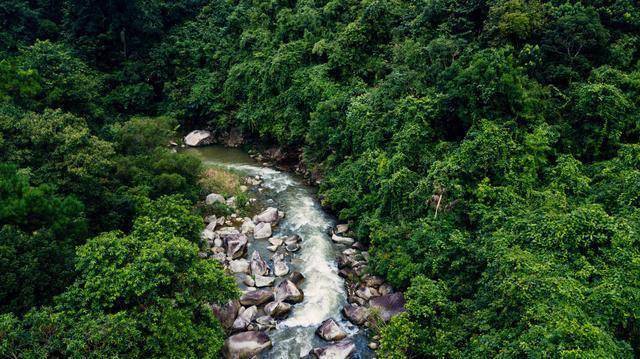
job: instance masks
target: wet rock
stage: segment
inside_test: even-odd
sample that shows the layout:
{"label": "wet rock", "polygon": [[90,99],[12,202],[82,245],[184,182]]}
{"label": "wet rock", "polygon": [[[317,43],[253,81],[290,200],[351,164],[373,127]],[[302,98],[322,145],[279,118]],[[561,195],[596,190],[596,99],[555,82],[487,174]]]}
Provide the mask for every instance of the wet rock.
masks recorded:
{"label": "wet rock", "polygon": [[349,229],[349,225],[347,224],[338,224],[336,227],[335,233],[337,234],[341,234],[346,233]]}
{"label": "wet rock", "polygon": [[205,201],[205,202],[207,205],[211,205],[215,203],[220,203],[224,204],[226,203],[225,199],[222,195],[214,193],[210,193],[212,194],[207,195]]}
{"label": "wet rock", "polygon": [[244,275],[243,282],[244,284],[249,287],[254,287],[256,284],[254,279],[250,276],[246,275],[245,277]]}
{"label": "wet rock", "polygon": [[270,267],[262,258],[259,252],[253,251],[251,258],[251,262],[250,265],[251,269],[251,273],[255,276],[265,276],[269,275],[270,271]]}
{"label": "wet rock", "polygon": [[346,359],[350,357],[355,351],[356,347],[354,343],[347,340],[348,341],[343,341],[321,348],[314,348],[309,354],[319,359]]}
{"label": "wet rock", "polygon": [[323,339],[329,341],[337,341],[346,338],[347,334],[334,320],[330,318],[324,321],[316,331],[316,334]]}
{"label": "wet rock", "polygon": [[274,301],[265,305],[264,309],[265,313],[275,318],[281,318],[287,315],[290,311],[292,306],[288,303],[280,301]]}
{"label": "wet rock", "polygon": [[239,302],[234,300],[222,305],[213,304],[211,307],[213,313],[220,322],[225,329],[231,328],[238,314],[240,306]]}
{"label": "wet rock", "polygon": [[296,244],[302,241],[301,237],[298,235],[291,235],[293,236],[286,237],[284,241],[285,244],[287,245],[292,244]]}
{"label": "wet rock", "polygon": [[279,247],[277,246],[271,245],[273,246],[268,246],[266,247],[269,251],[274,252],[276,252],[277,251]]}
{"label": "wet rock", "polygon": [[274,296],[272,290],[262,289],[250,291],[243,294],[243,295],[240,299],[240,303],[245,306],[251,306],[255,305],[257,306],[273,300]]}
{"label": "wet rock", "polygon": [[258,325],[258,329],[261,330],[266,330],[275,328],[276,324],[276,323],[275,319],[270,316],[266,315],[265,316],[261,316],[259,317],[255,320]]}
{"label": "wet rock", "polygon": [[233,323],[232,328],[235,331],[241,331],[247,328],[247,327],[256,316],[258,311],[256,305],[244,309],[240,309],[238,316]]}
{"label": "wet rock", "polygon": [[275,289],[275,296],[276,300],[281,301],[292,303],[298,303],[302,301],[304,297],[303,292],[290,280],[286,279],[281,282]]}
{"label": "wet rock", "polygon": [[369,315],[369,310],[365,307],[348,304],[343,307],[342,312],[347,319],[351,322],[356,325],[362,325],[367,319]]}
{"label": "wet rock", "polygon": [[245,234],[253,232],[255,228],[255,224],[254,223],[251,219],[247,217],[248,218],[244,218],[244,220],[242,224],[240,229],[241,233]]}
{"label": "wet rock", "polygon": [[270,244],[277,247],[283,244],[284,240],[284,238],[280,237],[272,237],[274,238],[269,238],[268,240]]}
{"label": "wet rock", "polygon": [[242,259],[233,260],[229,262],[229,268],[232,273],[250,273],[250,264],[248,260],[240,258]]}
{"label": "wet rock", "polygon": [[261,222],[256,225],[254,229],[254,238],[257,239],[264,239],[269,238],[272,234],[271,223]]}
{"label": "wet rock", "polygon": [[278,212],[277,208],[272,207],[268,207],[266,210],[255,216],[253,220],[257,223],[261,222],[270,223],[274,223],[278,222],[279,219]]}
{"label": "wet rock", "polygon": [[202,146],[207,145],[212,143],[213,139],[211,132],[203,130],[194,130],[185,136],[184,141],[186,145],[193,147]]}
{"label": "wet rock", "polygon": [[261,331],[247,331],[249,332],[244,332],[233,335],[226,339],[224,343],[223,352],[224,357],[228,359],[248,359],[258,355],[263,351],[272,347],[272,344],[270,339],[266,333]]}
{"label": "wet rock", "polygon": [[279,277],[283,276],[289,273],[289,267],[286,262],[285,263],[284,256],[281,254],[277,254],[273,256],[274,270],[274,274]]}
{"label": "wet rock", "polygon": [[352,245],[355,241],[354,239],[347,237],[343,237],[336,234],[334,234],[331,239],[336,243],[341,244],[348,245],[348,246]]}
{"label": "wet rock", "polygon": [[389,294],[374,298],[369,301],[370,307],[378,312],[382,320],[387,321],[391,319],[395,315],[405,311],[404,304],[405,306],[405,302],[402,292],[395,293]]}
{"label": "wet rock", "polygon": [[255,275],[255,286],[259,288],[273,286],[273,285],[275,281],[275,277],[258,275]]}
{"label": "wet rock", "polygon": [[300,286],[304,281],[305,277],[299,272],[298,271],[293,271],[289,277],[289,280],[295,284],[296,286]]}
{"label": "wet rock", "polygon": [[286,250],[290,252],[295,252],[299,251],[301,247],[299,247],[301,246],[297,243],[286,244]]}
{"label": "wet rock", "polygon": [[221,237],[227,246],[227,254],[230,258],[235,259],[242,257],[245,254],[248,241],[248,238],[243,234],[238,233],[236,234],[221,235]]}

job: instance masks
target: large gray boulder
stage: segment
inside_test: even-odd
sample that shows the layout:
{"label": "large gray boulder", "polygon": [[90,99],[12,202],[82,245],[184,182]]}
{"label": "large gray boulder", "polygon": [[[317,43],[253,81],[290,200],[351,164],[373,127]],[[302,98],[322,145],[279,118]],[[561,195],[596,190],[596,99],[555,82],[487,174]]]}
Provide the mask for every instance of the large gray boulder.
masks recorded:
{"label": "large gray boulder", "polygon": [[276,254],[273,256],[274,274],[279,277],[284,276],[288,274],[290,269],[284,258],[284,254]]}
{"label": "large gray boulder", "polygon": [[247,236],[238,232],[239,233],[227,234],[219,234],[224,243],[226,243],[227,250],[227,254],[230,258],[235,259],[243,257],[246,251],[248,240]]}
{"label": "large gray boulder", "polygon": [[369,302],[370,308],[378,312],[381,318],[385,322],[389,320],[395,315],[405,311],[405,301],[402,292],[397,292],[373,298]]}
{"label": "large gray boulder", "polygon": [[348,246],[352,245],[355,241],[354,239],[347,237],[340,236],[336,234],[333,234],[331,239],[332,239],[333,242],[340,244],[348,245]]}
{"label": "large gray boulder", "polygon": [[258,311],[255,305],[240,311],[239,314],[233,323],[232,328],[235,331],[240,331],[245,330],[252,321],[256,316]]}
{"label": "large gray boulder", "polygon": [[279,301],[283,301],[291,303],[298,303],[302,301],[304,297],[303,293],[291,280],[285,279],[276,287],[275,292],[275,299]]}
{"label": "large gray boulder", "polygon": [[342,312],[347,319],[354,324],[359,325],[364,324],[367,319],[369,315],[369,311],[367,308],[354,305],[348,304],[343,307]]}
{"label": "large gray boulder", "polygon": [[194,147],[210,144],[213,142],[213,138],[211,132],[204,130],[194,130],[187,135],[184,139],[185,144],[189,146]]}
{"label": "large gray boulder", "polygon": [[272,317],[276,318],[280,318],[286,316],[290,312],[291,308],[291,304],[279,301],[274,301],[265,305],[264,310],[266,314]]}
{"label": "large gray boulder", "polygon": [[251,263],[250,265],[251,269],[251,273],[255,276],[268,276],[270,273],[270,268],[268,264],[264,261],[258,251],[253,251],[251,258]]}
{"label": "large gray boulder", "polygon": [[253,232],[255,228],[255,224],[254,223],[250,218],[246,217],[246,219],[245,217],[241,226],[241,233],[245,234]]}
{"label": "large gray boulder", "polygon": [[213,313],[220,322],[225,329],[231,328],[238,313],[240,306],[238,301],[233,300],[223,305],[214,304],[210,306],[213,312]]}
{"label": "large gray boulder", "polygon": [[231,336],[224,341],[223,354],[226,359],[248,359],[258,355],[263,351],[272,347],[271,340],[265,332],[257,331],[249,331],[243,332]]}
{"label": "large gray boulder", "polygon": [[240,299],[240,303],[245,306],[251,306],[255,305],[257,306],[268,302],[274,299],[274,295],[272,290],[260,289],[258,290],[250,291],[243,294],[243,295]]}
{"label": "large gray boulder", "polygon": [[316,334],[323,339],[327,341],[337,341],[346,338],[347,334],[332,318],[328,318],[330,319],[325,320],[316,331]]}
{"label": "large gray boulder", "polygon": [[255,286],[259,288],[273,286],[273,285],[275,281],[275,277],[269,276],[255,275],[254,278]]}
{"label": "large gray boulder", "polygon": [[250,273],[250,262],[245,259],[241,258],[239,259],[230,261],[229,264],[229,270],[233,273]]}
{"label": "large gray boulder", "polygon": [[272,235],[272,231],[271,224],[266,222],[260,222],[255,226],[254,231],[254,238],[257,239],[264,239],[268,238]]}
{"label": "large gray boulder", "polygon": [[259,222],[274,223],[278,222],[279,218],[278,212],[277,208],[272,207],[268,207],[267,209],[254,217],[254,222],[259,223]]}
{"label": "large gray boulder", "polygon": [[355,351],[356,347],[354,343],[350,341],[346,340],[321,348],[315,348],[309,353],[314,357],[321,359],[346,359],[350,357]]}

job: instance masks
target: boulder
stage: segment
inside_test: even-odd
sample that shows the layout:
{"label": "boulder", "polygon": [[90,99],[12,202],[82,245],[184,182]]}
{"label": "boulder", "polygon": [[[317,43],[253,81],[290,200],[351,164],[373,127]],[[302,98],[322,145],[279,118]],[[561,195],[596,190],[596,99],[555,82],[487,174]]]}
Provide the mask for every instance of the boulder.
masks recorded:
{"label": "boulder", "polygon": [[246,235],[239,233],[232,235],[233,234],[221,235],[221,237],[226,244],[227,248],[227,255],[232,259],[236,259],[241,257],[245,254],[248,241]]}
{"label": "boulder", "polygon": [[304,297],[303,293],[291,280],[285,279],[276,287],[275,292],[275,296],[276,300],[281,301],[292,303],[298,303],[302,301]]}
{"label": "boulder", "polygon": [[323,339],[327,341],[337,341],[346,338],[347,334],[333,319],[329,318],[330,319],[325,320],[316,331],[316,334]]}
{"label": "boulder", "polygon": [[235,331],[241,331],[247,328],[247,327],[256,316],[258,311],[256,306],[254,305],[243,310],[241,309],[237,317],[233,323],[232,328]]}
{"label": "boulder", "polygon": [[290,252],[296,252],[300,250],[300,248],[301,248],[299,243],[291,243],[286,245],[286,250]]}
{"label": "boulder", "polygon": [[233,324],[238,313],[240,306],[238,301],[233,300],[223,305],[219,305],[215,304],[211,305],[213,313],[220,322],[225,329],[229,329]]}
{"label": "boulder", "polygon": [[210,193],[212,194],[207,195],[205,201],[205,202],[207,205],[211,205],[215,203],[220,203],[224,204],[226,203],[225,199],[222,195],[214,193]]}
{"label": "boulder", "polygon": [[382,320],[387,321],[391,319],[395,315],[405,311],[405,301],[402,293],[398,292],[396,293],[388,294],[374,298],[369,301],[370,307],[375,310],[377,310]]}
{"label": "boulder", "polygon": [[372,287],[377,288],[384,283],[383,279],[381,277],[375,276],[367,276],[364,281],[364,284],[369,287]]}
{"label": "boulder", "polygon": [[296,286],[300,286],[304,281],[305,277],[299,272],[298,271],[293,271],[289,277],[289,281],[290,279]]}
{"label": "boulder", "polygon": [[391,285],[387,283],[383,283],[385,284],[380,285],[378,289],[378,291],[380,295],[384,295],[388,294],[393,293],[393,289]]}
{"label": "boulder", "polygon": [[276,223],[279,219],[278,211],[277,208],[271,207],[269,207],[264,211],[254,217],[254,222],[259,223],[259,222],[272,223]]}
{"label": "boulder", "polygon": [[274,252],[276,252],[277,251],[279,247],[277,246],[271,245],[273,246],[268,246],[266,247],[269,251]]}
{"label": "boulder", "polygon": [[287,315],[290,311],[292,306],[288,303],[280,301],[274,301],[265,305],[264,310],[266,314],[272,317],[277,318],[281,318]]}
{"label": "boulder", "polygon": [[186,145],[193,147],[207,145],[212,143],[213,139],[211,132],[203,130],[194,130],[185,136],[184,141]]}
{"label": "boulder", "polygon": [[257,323],[259,331],[260,330],[265,330],[272,329],[276,327],[276,321],[270,316],[266,315],[264,316],[259,317],[254,321]]}
{"label": "boulder", "polygon": [[336,234],[333,234],[331,239],[336,243],[341,244],[348,245],[348,246],[352,245],[355,241],[354,239],[347,237],[343,237]]}
{"label": "boulder", "polygon": [[204,218],[204,222],[208,224],[211,223],[216,223],[217,225],[217,217],[214,215],[210,215]]}
{"label": "boulder", "polygon": [[360,325],[364,324],[367,319],[369,315],[369,310],[365,307],[348,304],[343,307],[342,312],[347,319],[351,322],[356,325]]}
{"label": "boulder", "polygon": [[225,340],[223,350],[224,357],[228,359],[248,359],[258,355],[263,351],[272,347],[272,344],[270,339],[266,333],[261,331],[249,331],[247,332],[242,332],[231,336]]}
{"label": "boulder", "polygon": [[258,275],[255,275],[254,282],[255,280],[255,286],[259,288],[273,286],[273,285],[275,281],[275,277]]}
{"label": "boulder", "polygon": [[233,260],[229,262],[229,268],[232,273],[250,273],[250,264],[248,260],[240,258],[242,259]]}
{"label": "boulder", "polygon": [[341,234],[346,233],[349,229],[349,225],[347,224],[338,224],[336,227],[335,233],[337,234]]}
{"label": "boulder", "polygon": [[343,341],[321,348],[314,348],[309,354],[319,359],[347,359],[355,352],[356,348],[355,344],[353,342],[346,340],[348,341]]}
{"label": "boulder", "polygon": [[285,261],[284,259],[284,255],[281,254],[277,254],[273,256],[274,272],[274,274],[279,277],[283,276],[289,273],[289,267]]}
{"label": "boulder", "polygon": [[255,224],[254,223],[251,219],[247,217],[248,218],[244,218],[243,222],[240,229],[241,233],[245,234],[253,232],[255,228]]}
{"label": "boulder", "polygon": [[256,285],[255,282],[255,281],[251,276],[247,275],[245,277],[244,275],[243,282],[244,284],[249,287],[253,287]]}
{"label": "boulder", "polygon": [[280,237],[271,237],[273,238],[269,238],[268,240],[270,244],[277,247],[278,246],[282,245],[284,241],[284,238]]}
{"label": "boulder", "polygon": [[209,240],[213,240],[216,238],[216,234],[214,231],[207,228],[205,228],[202,233],[201,236],[202,239]]}
{"label": "boulder", "polygon": [[364,286],[366,287],[361,287],[356,290],[355,295],[365,300],[368,300],[372,298],[378,296],[378,292],[373,288],[368,287]]}
{"label": "boulder", "polygon": [[251,269],[251,273],[255,276],[265,276],[269,275],[270,271],[270,267],[262,258],[259,252],[253,251],[251,258],[251,262],[250,265]]}
{"label": "boulder", "polygon": [[217,227],[217,223],[214,219],[214,221],[208,223],[206,227],[205,228],[211,231],[215,231],[216,225]]}
{"label": "boulder", "polygon": [[257,306],[265,303],[271,301],[274,297],[272,290],[260,289],[258,290],[250,291],[243,294],[243,295],[240,299],[240,303],[245,306],[251,306],[255,305]]}
{"label": "boulder", "polygon": [[260,222],[255,226],[254,231],[254,238],[257,239],[264,239],[269,238],[272,234],[271,224],[270,223]]}

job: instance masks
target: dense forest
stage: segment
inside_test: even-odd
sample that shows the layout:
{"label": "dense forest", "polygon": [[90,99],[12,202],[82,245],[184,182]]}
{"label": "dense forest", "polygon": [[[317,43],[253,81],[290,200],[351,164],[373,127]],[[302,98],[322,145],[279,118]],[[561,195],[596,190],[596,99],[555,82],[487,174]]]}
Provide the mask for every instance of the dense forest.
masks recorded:
{"label": "dense forest", "polygon": [[358,239],[370,244],[372,270],[405,293],[407,310],[380,329],[379,358],[631,358],[640,356],[640,7],[635,0],[557,1],[515,0],[176,0],[0,0],[0,329],[0,357],[216,357],[224,339],[222,329],[204,303],[225,301],[238,295],[233,282],[215,263],[198,258],[199,232],[204,225],[192,205],[202,193],[197,182],[202,166],[196,158],[173,152],[165,145],[178,133],[201,127],[222,134],[234,128],[258,143],[294,153],[319,185],[322,203],[355,228]]}

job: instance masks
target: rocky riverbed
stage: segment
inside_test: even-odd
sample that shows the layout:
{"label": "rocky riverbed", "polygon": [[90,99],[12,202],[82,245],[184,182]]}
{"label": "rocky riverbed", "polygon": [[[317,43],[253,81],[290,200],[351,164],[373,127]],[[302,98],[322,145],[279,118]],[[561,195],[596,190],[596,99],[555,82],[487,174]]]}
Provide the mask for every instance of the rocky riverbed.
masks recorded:
{"label": "rocky riverbed", "polygon": [[[238,211],[224,217],[210,216],[204,219],[207,225],[202,234],[208,248],[200,255],[211,260],[217,260],[235,277],[243,293],[240,299],[221,306],[211,306],[229,334],[224,347],[224,355],[228,358],[297,358],[306,357],[329,358],[374,358],[377,345],[368,328],[375,322],[387,320],[404,309],[404,298],[381,279],[367,273],[368,255],[364,246],[350,237],[349,224],[338,224],[322,210],[315,198],[313,190],[293,175],[275,170],[257,163],[240,151],[216,146],[189,149],[202,158],[205,163],[228,167],[244,175],[244,189],[254,202],[255,212],[245,217],[240,216]],[[235,200],[212,193],[202,200],[207,203],[221,202],[234,209]]]}

